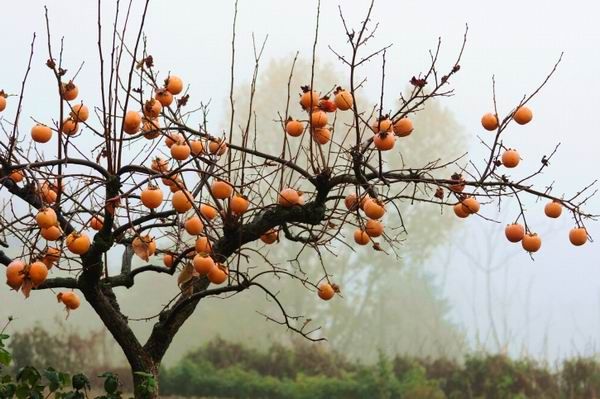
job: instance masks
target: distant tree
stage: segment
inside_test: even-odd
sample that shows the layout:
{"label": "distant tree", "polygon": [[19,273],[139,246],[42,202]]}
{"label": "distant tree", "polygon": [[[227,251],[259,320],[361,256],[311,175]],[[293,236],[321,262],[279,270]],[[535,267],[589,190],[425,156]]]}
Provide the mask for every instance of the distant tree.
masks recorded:
{"label": "distant tree", "polygon": [[[344,287],[344,300],[324,307],[312,297],[306,296],[304,287],[293,280],[273,281],[274,287],[280,290],[289,309],[297,314],[311,315],[312,320],[322,327],[321,335],[327,338],[333,348],[352,356],[370,360],[377,360],[378,349],[412,355],[458,356],[464,347],[462,333],[446,319],[448,308],[443,299],[436,293],[435,276],[427,273],[424,267],[434,250],[445,242],[450,233],[458,227],[456,219],[447,215],[442,216],[444,223],[440,224],[440,216],[427,211],[427,206],[399,203],[404,222],[411,234],[406,238],[411,245],[405,245],[393,262],[387,254],[350,250],[340,247],[335,255],[323,251],[322,255],[324,264],[336,263],[340,265],[336,278],[339,285]],[[441,158],[448,154],[460,157],[465,136],[449,111],[441,107],[438,101],[431,101],[414,118],[415,134],[402,143],[402,159],[399,153],[389,154],[386,161],[391,164],[424,165],[432,159]],[[274,112],[285,113],[281,106],[286,104],[287,92],[280,87],[299,87],[310,78],[311,64],[308,60],[290,57],[271,61],[258,72],[250,126],[262,132],[276,130],[279,122],[271,117]],[[250,331],[244,331],[242,326],[261,317],[257,312],[263,312],[267,304],[258,297],[251,301],[238,301],[234,307],[225,302],[217,302],[204,310],[204,317],[212,320],[211,331],[226,338],[267,346],[275,339],[286,340],[288,333],[275,329],[269,324],[257,325]],[[316,62],[314,81],[320,87],[336,87],[339,73],[333,65]],[[299,264],[306,275],[319,274],[320,262],[311,253],[304,253],[297,261],[282,263],[290,272],[298,272]],[[269,250],[269,258],[287,260],[286,254],[298,254],[301,245],[283,240],[279,245]],[[248,93],[252,91],[250,84],[237,86],[233,95],[238,110],[250,109]],[[281,148],[284,137],[277,135],[263,145],[272,153]],[[184,335],[191,338],[205,319],[201,318],[191,322]],[[247,125],[248,114],[237,112],[233,124],[240,129]],[[338,127],[352,123],[350,114],[339,114],[335,122]],[[387,224],[400,225],[399,215],[392,213],[387,216]],[[373,323],[363,325],[366,314],[378,316]],[[431,237],[428,241],[417,239],[427,234]],[[204,335],[203,340],[209,340],[212,336]],[[367,100],[361,97],[361,103],[365,104]],[[290,81],[292,66],[294,72]],[[364,108],[374,109],[373,105]]]}
{"label": "distant tree", "polygon": [[[349,50],[333,49],[347,71],[336,88],[315,86],[313,64],[301,96],[290,85],[282,89],[289,100],[270,115],[280,126],[263,132],[253,128],[254,102],[242,111],[231,97],[231,122],[223,132],[208,131],[206,120],[207,106],[194,98],[194,93],[178,76],[159,74],[142,34],[149,1],[140,16],[129,15],[126,5],[117,2],[118,16],[107,24],[98,12],[98,43],[112,43],[107,47],[99,46],[98,105],[84,104],[78,100],[77,69],[63,64],[63,49],[55,47],[48,18],[47,67],[56,83],[56,120],[28,122],[24,119],[24,101],[29,97],[28,72],[21,86],[0,91],[0,111],[7,115],[1,122],[5,138],[0,141],[0,180],[3,202],[0,223],[2,245],[11,249],[0,253],[0,263],[6,266],[8,285],[28,295],[34,290],[56,289],[59,301],[72,311],[80,306],[79,291],[117,341],[131,366],[136,398],[160,395],[149,380],[158,377],[160,364],[174,337],[205,297],[223,297],[256,290],[273,303],[279,314],[268,313],[267,318],[311,340],[323,339],[309,318],[289,312],[275,279],[290,279],[327,301],[346,290],[335,282],[347,281],[338,258],[327,264],[321,254],[340,254],[362,245],[371,253],[411,253],[402,244],[408,228],[402,211],[415,203],[431,204],[432,214],[452,209],[461,218],[479,214],[480,207],[514,198],[520,206],[527,196],[552,202],[552,214],[563,209],[572,213],[576,225],[569,237],[578,246],[588,240],[583,220],[592,216],[582,209],[588,187],[572,196],[560,196],[534,186],[533,179],[546,168],[552,155],[543,157],[540,167],[523,178],[513,178],[508,169],[518,165],[519,155],[503,143],[514,121],[522,125],[533,118],[527,103],[549,79],[554,69],[539,87],[508,111],[493,110],[481,120],[486,129],[491,130],[488,157],[482,162],[444,153],[445,157],[414,165],[387,161],[412,138],[414,116],[433,100],[450,95],[449,83],[459,71],[463,45],[454,63],[444,69],[438,64],[439,45],[425,71],[410,78],[410,90],[390,112],[381,103],[373,107],[361,100],[361,64],[381,59],[384,72],[386,49],[368,50],[376,28],[371,21],[372,2],[358,29],[351,29],[342,17]],[[118,289],[133,288],[139,275],[176,274],[180,292],[148,318],[155,323],[145,343],[132,330],[117,295]],[[509,238],[521,240],[525,251],[536,252],[542,243],[526,220],[522,205]],[[264,247],[286,240],[296,242],[298,251],[279,259]],[[300,261],[293,270],[286,261],[310,254],[320,267],[305,272]],[[277,137],[283,141],[280,151],[271,152],[265,144]],[[121,264],[110,265],[108,254],[121,248]],[[234,124],[237,113],[249,116],[241,129]],[[431,240],[439,229],[433,228],[417,239]],[[360,280],[367,271],[356,272],[347,264],[347,272]],[[256,75],[262,54],[261,45],[256,46]],[[164,266],[155,265],[150,259],[161,254]],[[337,123],[337,115],[348,115],[349,124]],[[27,73],[33,66],[34,38]],[[124,32],[138,32],[131,43]],[[268,268],[255,267],[258,262],[267,262]],[[133,257],[149,262],[139,266]],[[382,72],[382,87],[389,87]]]}
{"label": "distant tree", "polygon": [[69,326],[64,322],[58,322],[50,328],[38,324],[33,327],[16,332],[11,335],[9,343],[13,361],[12,365],[14,369],[18,370],[26,366],[31,366],[41,369],[52,367],[72,373],[82,371],[97,370],[114,366],[107,345],[107,333],[103,330],[92,331],[84,335],[77,329]]}

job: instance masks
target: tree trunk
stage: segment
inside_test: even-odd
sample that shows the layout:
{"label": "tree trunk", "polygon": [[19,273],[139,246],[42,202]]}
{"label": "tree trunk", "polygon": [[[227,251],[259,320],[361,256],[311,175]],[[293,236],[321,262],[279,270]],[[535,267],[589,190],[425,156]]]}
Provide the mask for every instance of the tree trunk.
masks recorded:
{"label": "tree trunk", "polygon": [[132,366],[132,378],[134,390],[134,399],[152,399],[159,398],[159,387],[158,383],[159,373],[159,364],[152,361],[149,356],[145,356],[145,359],[140,359],[140,363],[144,364],[144,367],[136,367]]}
{"label": "tree trunk", "polygon": [[134,387],[134,398],[139,399],[149,399],[158,398],[158,377],[160,360],[155,360],[151,355],[140,343],[128,324],[125,316],[121,313],[112,289],[106,286],[100,286],[96,283],[80,278],[80,288],[88,302],[92,306],[123,351],[131,368]]}

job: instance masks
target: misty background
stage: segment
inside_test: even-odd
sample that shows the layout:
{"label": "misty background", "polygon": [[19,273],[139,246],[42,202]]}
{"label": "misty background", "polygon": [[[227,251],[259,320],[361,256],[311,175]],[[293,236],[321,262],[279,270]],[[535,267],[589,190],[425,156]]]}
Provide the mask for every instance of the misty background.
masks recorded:
{"label": "misty background", "polygon": [[[409,233],[399,250],[401,258],[363,251],[329,258],[334,279],[342,285],[344,296],[324,305],[304,290],[291,286],[283,292],[290,308],[314,319],[333,347],[366,359],[378,349],[401,353],[456,356],[466,352],[481,350],[531,356],[551,361],[572,355],[596,353],[600,335],[600,250],[595,242],[575,249],[566,238],[573,223],[568,214],[551,221],[543,215],[543,202],[527,201],[528,220],[543,237],[542,249],[532,259],[518,246],[510,245],[503,237],[503,226],[515,218],[515,208],[507,201],[500,215],[494,205],[485,206],[482,213],[501,222],[492,223],[473,217],[462,221],[432,205],[406,206]],[[466,151],[477,165],[485,155],[478,136],[487,141],[491,136],[480,127],[480,115],[493,109],[491,77],[496,77],[499,114],[504,115],[543,80],[563,51],[563,59],[554,78],[530,104],[535,114],[532,124],[508,129],[506,143],[518,149],[524,161],[513,174],[522,177],[537,169],[542,155],[550,153],[558,142],[562,143],[549,168],[534,182],[541,188],[554,182],[555,193],[570,195],[600,176],[597,108],[600,103],[599,57],[600,29],[596,23],[600,5],[591,1],[574,1],[569,3],[504,1],[500,4],[476,1],[433,2],[377,0],[372,17],[380,25],[370,50],[394,43],[387,55],[385,109],[392,109],[411,77],[426,69],[438,37],[442,38],[440,68],[451,69],[459,49],[467,23],[470,29],[460,71],[450,82],[456,95],[433,104],[416,117],[414,134],[398,145],[419,164],[439,154],[447,160]],[[76,81],[87,104],[97,104],[96,8],[91,3],[31,0],[2,6],[5,35],[0,87],[11,93],[18,92],[34,31],[39,35],[23,115],[49,121],[56,114],[55,83],[44,63],[47,58],[43,5],[49,8],[54,43],[65,37],[64,65],[72,72],[86,61]],[[157,69],[180,75],[191,88],[190,104],[211,101],[209,127],[216,134],[227,126],[231,29],[233,2],[172,1],[152,1],[145,29]],[[253,66],[252,33],[259,43],[268,35],[259,76],[257,107],[264,112],[257,124],[267,139],[281,133],[274,121],[285,100],[285,83],[294,54],[300,52],[293,89],[308,82],[316,13],[314,2],[240,0],[236,52],[236,102],[243,110]],[[291,337],[287,331],[256,313],[270,309],[262,294],[249,292],[228,300],[205,300],[179,334],[165,360],[167,364],[216,335],[257,345]],[[336,83],[347,85],[348,73],[327,46],[345,55],[349,50],[339,16],[338,3],[350,26],[358,26],[366,13],[367,1],[322,1],[316,80],[324,91]],[[28,301],[0,286],[0,317],[16,315],[15,330],[65,317],[61,306],[55,303],[51,292],[34,293]],[[125,312],[134,318],[152,315],[178,289],[167,276],[143,276],[131,291],[119,290]],[[381,59],[377,58],[361,67],[359,76],[368,79],[359,96],[372,105],[380,99]],[[85,304],[80,311],[72,313],[67,323],[85,331],[101,327],[99,319]],[[148,331],[152,322],[132,322],[138,332]],[[110,27],[111,5],[106,2],[104,13],[106,28]],[[600,202],[596,197],[589,204],[590,212],[600,213]],[[597,223],[587,224],[592,238],[600,233]],[[270,250],[284,258],[290,246]],[[23,118],[22,132],[28,132],[30,120]],[[316,268],[306,256],[306,268]],[[4,113],[14,112],[14,101]],[[118,261],[120,252],[111,253]]]}

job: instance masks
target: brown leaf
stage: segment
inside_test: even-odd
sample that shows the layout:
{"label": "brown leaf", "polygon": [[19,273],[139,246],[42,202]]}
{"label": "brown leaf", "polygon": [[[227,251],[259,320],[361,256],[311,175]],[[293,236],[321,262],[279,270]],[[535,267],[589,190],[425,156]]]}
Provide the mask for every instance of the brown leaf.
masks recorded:
{"label": "brown leaf", "polygon": [[181,98],[177,100],[177,105],[178,107],[182,107],[186,106],[189,99],[189,94],[187,94],[181,97]]}
{"label": "brown leaf", "polygon": [[26,277],[21,287],[21,290],[25,297],[25,298],[29,298],[31,290],[32,290],[33,286],[33,285],[30,279]]}
{"label": "brown leaf", "polygon": [[178,277],[177,282],[178,280],[178,285],[182,291],[186,288],[184,287],[188,282],[192,280],[193,276],[194,269],[190,263],[187,263],[183,268]]}
{"label": "brown leaf", "polygon": [[148,68],[152,68],[154,65],[153,61],[153,57],[152,55],[148,55],[144,60],[145,66]]}
{"label": "brown leaf", "polygon": [[434,196],[439,199],[443,199],[444,194],[444,190],[440,187],[439,186],[436,190],[435,194]]}
{"label": "brown leaf", "polygon": [[427,83],[427,81],[426,80],[421,78],[417,78],[414,76],[413,76],[410,81],[411,84],[415,86],[420,88],[424,87]]}

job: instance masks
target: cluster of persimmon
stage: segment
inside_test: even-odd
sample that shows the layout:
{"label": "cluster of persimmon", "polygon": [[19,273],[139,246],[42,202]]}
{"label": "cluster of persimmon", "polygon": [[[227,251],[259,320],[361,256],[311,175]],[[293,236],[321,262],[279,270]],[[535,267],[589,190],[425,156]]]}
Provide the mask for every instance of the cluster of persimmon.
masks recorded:
{"label": "cluster of persimmon", "polygon": [[385,207],[383,202],[378,199],[372,198],[367,194],[360,196],[354,193],[346,195],[344,201],[344,205],[349,212],[355,212],[362,211],[366,219],[366,221],[359,217],[359,226],[355,231],[353,236],[356,243],[360,245],[367,245],[372,239],[383,235],[384,227],[380,220],[385,214]]}
{"label": "cluster of persimmon", "polygon": [[[86,122],[90,116],[88,107],[82,103],[71,105],[70,102],[76,100],[79,94],[79,88],[71,81],[62,84],[60,93],[62,99],[66,101],[69,106],[69,117],[62,121],[58,129],[60,131],[66,135],[71,136],[75,135],[79,130],[79,122]],[[53,133],[53,129],[48,125],[41,123],[36,123],[31,130],[31,136],[33,141],[37,143],[46,143],[51,140]]]}
{"label": "cluster of persimmon", "polygon": [[[10,263],[6,269],[6,283],[13,289],[17,291],[21,290],[27,298],[32,288],[35,288],[43,284],[47,279],[49,272],[61,257],[62,253],[59,243],[57,243],[63,236],[56,213],[51,207],[44,207],[39,210],[35,217],[36,226],[39,230],[39,234],[49,243],[44,250],[32,256],[30,264],[20,260],[16,260]],[[91,245],[89,237],[86,233],[72,232],[65,237],[65,244],[68,250],[74,254],[81,255],[87,252]],[[80,305],[74,306],[75,300],[63,301],[68,309],[75,309]],[[68,293],[65,298],[72,298],[75,293]],[[49,189],[55,194],[50,197],[56,199],[56,192]]]}
{"label": "cluster of persimmon", "polygon": [[[480,204],[474,196],[461,195],[465,187],[464,180],[460,174],[454,174],[450,179],[454,182],[449,188],[459,197],[459,202],[454,205],[454,213],[460,218],[465,218],[472,214],[477,213],[480,209]],[[541,247],[542,243],[541,238],[538,234],[530,231],[522,224],[516,222],[506,226],[505,231],[505,235],[508,240],[513,243],[521,242],[523,249],[531,253],[538,251]],[[501,159],[496,161],[496,166],[503,166],[507,168],[515,168],[519,163],[521,158],[518,152],[514,149],[507,149],[501,154]],[[512,119],[519,125],[524,125],[530,122],[533,118],[533,114],[530,108],[523,106],[519,106],[512,115]],[[570,230],[569,235],[569,239],[572,244],[576,246],[581,246],[587,242],[587,232],[585,228],[577,226]],[[495,131],[500,127],[497,115],[490,113],[485,113],[481,119],[481,123],[484,129],[491,131]],[[558,218],[562,213],[563,204],[557,200],[553,200],[545,205],[544,210],[546,216],[552,218]]]}
{"label": "cluster of persimmon", "polygon": [[[353,109],[354,99],[351,93],[339,86],[333,91],[333,100],[327,95],[321,97],[318,93],[307,86],[303,86],[299,102],[303,110],[307,112],[309,118],[304,121],[289,117],[284,128],[290,137],[300,137],[306,129],[306,125],[310,126],[312,139],[318,144],[322,145],[326,144],[331,140],[332,134],[331,130],[328,126],[329,120],[328,113],[332,113],[338,110],[345,111]],[[413,127],[412,121],[405,117],[394,122],[387,116],[382,116],[370,127],[374,134],[372,141],[376,149],[383,151],[391,150],[394,146],[396,137],[405,137],[411,134]]]}

